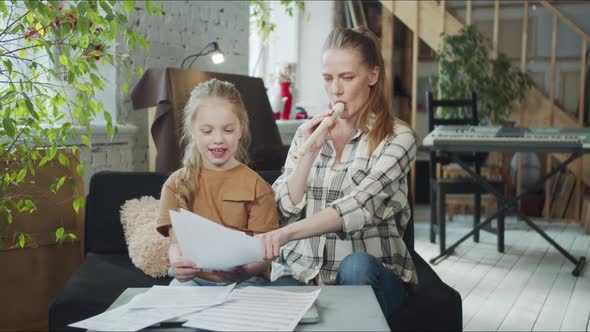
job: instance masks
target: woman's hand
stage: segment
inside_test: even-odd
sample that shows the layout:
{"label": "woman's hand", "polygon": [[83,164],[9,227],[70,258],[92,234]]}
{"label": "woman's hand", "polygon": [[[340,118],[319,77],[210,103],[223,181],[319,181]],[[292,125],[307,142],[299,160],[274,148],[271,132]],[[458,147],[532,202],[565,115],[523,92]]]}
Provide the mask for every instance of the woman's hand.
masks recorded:
{"label": "woman's hand", "polygon": [[254,235],[255,237],[260,239],[261,243],[262,251],[262,255],[263,259],[273,259],[278,257],[280,252],[280,247],[289,241],[287,232],[284,227],[276,230],[261,234]]}
{"label": "woman's hand", "polygon": [[[303,142],[306,142],[313,132],[314,132],[324,119],[331,116],[333,112],[332,110],[328,111],[328,112],[321,114],[315,116],[308,121],[301,125],[303,134]],[[308,152],[312,154],[319,150],[325,144],[328,134],[332,128],[336,125],[337,121],[334,121],[332,126],[326,128],[317,138],[314,143],[310,145]]]}
{"label": "woman's hand", "polygon": [[181,256],[178,256],[175,261],[171,262],[171,267],[172,273],[177,280],[183,282],[191,280],[197,276],[197,274],[201,272],[201,269],[197,268],[195,263]]}

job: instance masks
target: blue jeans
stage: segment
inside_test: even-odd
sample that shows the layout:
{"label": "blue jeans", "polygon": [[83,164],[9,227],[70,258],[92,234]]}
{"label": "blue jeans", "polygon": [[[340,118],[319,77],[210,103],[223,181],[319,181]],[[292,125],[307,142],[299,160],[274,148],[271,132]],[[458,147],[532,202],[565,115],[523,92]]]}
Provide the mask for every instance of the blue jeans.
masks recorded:
{"label": "blue jeans", "polygon": [[[375,257],[364,252],[356,252],[347,256],[341,263],[337,274],[336,281],[337,285],[371,285],[386,319],[400,307],[406,296],[404,284],[400,277],[384,267],[380,261]],[[303,285],[305,284],[291,277],[282,277],[270,283],[271,286],[290,286]]]}
{"label": "blue jeans", "polygon": [[[169,285],[170,286],[225,286],[229,283],[221,282],[214,282],[196,277],[191,280],[183,282],[176,280],[178,279],[173,279]],[[254,276],[236,285],[237,287],[256,286],[264,286],[269,284],[269,281],[260,277]],[[174,277],[169,268],[168,272],[168,276]]]}

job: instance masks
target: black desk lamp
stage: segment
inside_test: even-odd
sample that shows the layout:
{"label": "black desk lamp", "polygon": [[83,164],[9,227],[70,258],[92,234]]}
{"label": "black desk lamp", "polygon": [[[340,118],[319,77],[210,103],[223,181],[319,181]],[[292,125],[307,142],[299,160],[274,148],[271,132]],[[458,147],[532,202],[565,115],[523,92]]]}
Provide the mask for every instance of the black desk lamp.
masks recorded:
{"label": "black desk lamp", "polygon": [[218,64],[224,62],[224,55],[222,51],[221,51],[217,42],[211,42],[204,47],[199,53],[187,56],[181,63],[181,68],[183,68],[188,59],[194,58],[188,67],[190,69],[197,58],[204,55],[211,54],[211,59],[214,64]]}

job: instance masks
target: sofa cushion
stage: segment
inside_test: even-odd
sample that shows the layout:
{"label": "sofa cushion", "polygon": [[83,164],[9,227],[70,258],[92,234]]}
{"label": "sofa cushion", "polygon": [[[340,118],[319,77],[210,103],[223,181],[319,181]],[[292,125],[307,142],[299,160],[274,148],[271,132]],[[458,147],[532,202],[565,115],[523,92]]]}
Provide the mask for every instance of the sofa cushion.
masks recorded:
{"label": "sofa cushion", "polygon": [[88,253],[85,260],[76,273],[72,275],[59,295],[49,307],[49,329],[53,331],[68,329],[67,325],[93,316],[104,312],[124,290],[130,287],[150,287],[154,285],[168,285],[172,278],[152,278],[146,275],[132,264],[127,254],[100,254]]}
{"label": "sofa cushion", "polygon": [[170,264],[168,256],[169,238],[163,236],[156,230],[157,222],[159,215],[159,207],[160,201],[150,196],[145,196],[138,199],[134,199],[126,201],[121,208],[121,224],[122,224],[130,258],[134,265],[140,269],[146,274],[152,277],[164,277]]}
{"label": "sofa cushion", "polygon": [[416,288],[412,290],[401,308],[387,320],[392,331],[417,330],[425,331],[440,330],[451,330],[458,331],[462,330],[462,303],[460,294],[442,281],[431,267],[414,251],[412,255],[418,276],[419,284]]}

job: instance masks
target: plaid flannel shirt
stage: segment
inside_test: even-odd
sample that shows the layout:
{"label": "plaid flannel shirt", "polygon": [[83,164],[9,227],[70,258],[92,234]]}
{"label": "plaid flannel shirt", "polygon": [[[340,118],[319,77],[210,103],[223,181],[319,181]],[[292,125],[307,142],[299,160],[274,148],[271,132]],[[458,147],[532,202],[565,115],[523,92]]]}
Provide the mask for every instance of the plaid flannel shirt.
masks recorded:
{"label": "plaid flannel shirt", "polygon": [[341,218],[343,231],[290,242],[281,247],[279,256],[272,264],[271,280],[290,275],[304,283],[334,284],[340,263],[345,257],[354,252],[366,252],[378,258],[384,266],[398,275],[405,282],[417,284],[418,280],[411,256],[402,238],[411,213],[407,195],[407,176],[415,159],[417,147],[415,134],[410,128],[396,123],[393,135],[388,136],[380,143],[372,154],[368,156],[369,136],[358,131],[344,148],[339,165],[332,169],[336,156],[332,141],[329,137],[315,160],[309,175],[304,196],[300,204],[294,205],[290,198],[286,181],[287,177],[293,172],[294,166],[292,155],[302,143],[302,132],[297,130],[288,154],[284,172],[274,183],[280,225],[284,226],[318,212],[327,207],[333,207]]}

